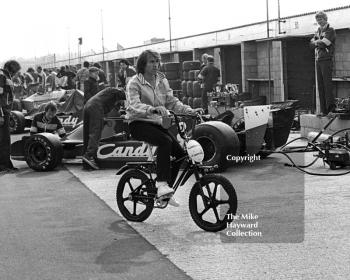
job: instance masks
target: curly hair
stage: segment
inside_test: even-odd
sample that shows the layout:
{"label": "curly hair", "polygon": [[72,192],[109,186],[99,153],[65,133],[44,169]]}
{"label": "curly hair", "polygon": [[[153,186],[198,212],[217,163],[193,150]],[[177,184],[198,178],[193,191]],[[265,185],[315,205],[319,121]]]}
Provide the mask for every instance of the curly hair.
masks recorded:
{"label": "curly hair", "polygon": [[10,60],[5,63],[3,68],[6,70],[12,75],[16,74],[19,70],[20,72],[21,67],[19,63],[15,60]]}

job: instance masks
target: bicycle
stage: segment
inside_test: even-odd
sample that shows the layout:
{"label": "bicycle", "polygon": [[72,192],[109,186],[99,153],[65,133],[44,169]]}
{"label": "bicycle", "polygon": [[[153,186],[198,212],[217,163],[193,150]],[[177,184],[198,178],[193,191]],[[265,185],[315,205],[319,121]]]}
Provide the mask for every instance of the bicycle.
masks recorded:
{"label": "bicycle", "polygon": [[[206,231],[216,232],[225,229],[228,223],[230,223],[237,210],[237,196],[234,188],[230,181],[220,175],[206,173],[213,170],[213,166],[203,166],[201,163],[204,157],[204,152],[200,145],[197,141],[190,139],[183,125],[179,122],[179,117],[187,117],[190,115],[178,115],[171,112],[172,117],[176,125],[179,134],[184,141],[186,155],[182,158],[175,161],[183,161],[183,166],[172,186],[175,193],[179,187],[184,185],[193,174],[196,180],[191,189],[189,197],[189,208],[191,216],[196,225]],[[117,171],[117,175],[122,175],[117,186],[116,193],[117,204],[121,214],[129,221],[138,222],[143,222],[150,216],[154,208],[158,208],[162,209],[167,207],[169,199],[157,198],[156,179],[153,174],[156,166],[154,159],[152,161],[138,162],[130,162]],[[194,118],[198,118],[198,116],[190,116]],[[192,131],[195,129],[193,124]],[[153,150],[149,147],[149,151]]]}

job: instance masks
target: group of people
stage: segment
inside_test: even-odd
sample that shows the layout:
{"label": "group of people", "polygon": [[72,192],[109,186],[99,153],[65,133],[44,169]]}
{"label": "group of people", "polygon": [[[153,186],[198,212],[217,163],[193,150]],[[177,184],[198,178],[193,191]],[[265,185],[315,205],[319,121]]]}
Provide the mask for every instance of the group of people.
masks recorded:
{"label": "group of people", "polygon": [[[83,117],[84,121],[84,146],[83,163],[93,169],[99,169],[96,161],[98,146],[104,124],[104,116],[114,108],[119,108],[125,99],[126,117],[129,121],[130,134],[134,139],[147,142],[158,147],[157,154],[157,179],[156,184],[158,197],[168,196],[170,205],[179,206],[172,196],[174,191],[171,186],[176,178],[181,164],[181,160],[171,166],[171,156],[179,160],[186,154],[175,137],[162,124],[162,116],[167,115],[169,109],[178,113],[197,114],[202,108],[194,109],[182,103],[178,98],[174,97],[166,76],[160,72],[160,53],[150,50],[146,50],[139,55],[135,69],[129,65],[127,60],[120,60],[119,87],[112,87],[100,88],[105,82],[105,78],[97,65],[90,66],[89,62],[84,62],[83,67],[75,74],[69,74],[69,69],[62,67],[56,77],[67,77],[67,88],[74,87],[73,79],[77,78],[77,85],[86,95]],[[327,23],[327,18],[324,13],[319,13],[315,16],[320,26],[311,43],[316,49],[317,78],[319,85],[322,112],[328,112],[333,106],[328,76],[331,69],[331,59],[334,52],[334,45],[335,35],[334,31]],[[13,99],[13,87],[12,78],[20,71],[20,65],[12,60],[5,63],[4,68],[0,70],[0,170],[14,170],[10,157],[10,145],[9,116]],[[198,77],[202,85],[203,111],[208,111],[207,92],[212,91],[220,76],[220,70],[214,66],[214,57],[204,54],[202,58],[203,63]],[[65,132],[55,115],[57,108],[54,103],[50,103],[45,107],[45,112],[34,117],[31,133],[57,130],[60,136],[65,137]],[[49,72],[45,82],[47,83],[50,76]]]}
{"label": "group of people", "polygon": [[[92,66],[89,62],[84,62],[82,69],[77,69],[77,67],[68,65],[57,68],[43,68],[39,65],[35,70],[33,67],[29,67],[25,73],[17,72],[12,78],[14,86],[14,93],[17,99],[25,96],[29,96],[35,93],[40,93],[49,92],[60,89],[70,90],[71,89],[84,89],[84,83],[88,81],[90,76],[95,78],[96,83],[98,80],[98,89],[102,89],[103,86],[107,84],[106,76],[100,64],[95,62]],[[97,77],[93,74],[90,75],[89,71],[91,68],[91,73],[97,73]]]}

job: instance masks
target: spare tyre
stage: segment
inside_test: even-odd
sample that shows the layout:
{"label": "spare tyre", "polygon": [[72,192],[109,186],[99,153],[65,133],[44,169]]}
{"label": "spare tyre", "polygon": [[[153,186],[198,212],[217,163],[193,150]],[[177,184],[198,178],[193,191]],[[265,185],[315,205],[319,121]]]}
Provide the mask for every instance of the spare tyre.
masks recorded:
{"label": "spare tyre", "polygon": [[182,93],[185,95],[187,95],[187,82],[186,81],[182,81],[181,83]]}
{"label": "spare tyre", "polygon": [[193,81],[187,81],[187,96],[189,97],[193,97]]}
{"label": "spare tyre", "polygon": [[183,80],[188,81],[189,79],[189,71],[185,71],[181,72],[183,73],[182,78],[183,76]]}
{"label": "spare tyre", "polygon": [[199,70],[201,65],[200,61],[184,61],[183,64],[183,69],[184,71],[195,70]]}
{"label": "spare tyre", "polygon": [[202,99],[200,98],[193,98],[193,108],[202,108]]}
{"label": "spare tyre", "polygon": [[163,70],[167,72],[168,71],[179,71],[181,67],[181,64],[178,62],[169,62],[167,63],[163,63],[162,68],[163,66]]}
{"label": "spare tyre", "polygon": [[189,73],[189,80],[194,81],[195,79],[195,71],[194,70],[190,70]]}
{"label": "spare tyre", "polygon": [[31,136],[26,140],[24,149],[24,153],[25,159],[29,167],[37,171],[48,171],[52,170],[57,167],[57,165],[61,163],[62,159],[63,152],[63,148],[60,140],[58,136],[50,133],[40,133]]}
{"label": "spare tyre", "polygon": [[18,111],[11,111],[10,115],[9,124],[10,129],[10,133],[23,133],[25,128],[25,118],[23,113]]}
{"label": "spare tyre", "polygon": [[198,81],[194,81],[193,84],[193,97],[196,98],[201,98],[202,96],[202,91],[200,83]]}
{"label": "spare tyre", "polygon": [[188,97],[188,105],[193,108],[193,97]]}
{"label": "spare tyre", "polygon": [[165,75],[168,80],[175,80],[180,79],[180,72],[178,71],[168,71],[164,72]]}
{"label": "spare tyre", "polygon": [[211,121],[200,124],[196,127],[193,135],[193,139],[197,140],[201,145],[204,151],[204,158],[203,163],[204,165],[213,166],[217,165],[219,171],[224,171],[227,167],[229,163],[227,159],[228,154],[232,159],[232,156],[238,156],[240,151],[240,144],[239,139],[237,135],[233,129],[228,125],[222,122],[218,121]]}
{"label": "spare tyre", "polygon": [[168,80],[170,88],[174,90],[181,90],[181,80]]}

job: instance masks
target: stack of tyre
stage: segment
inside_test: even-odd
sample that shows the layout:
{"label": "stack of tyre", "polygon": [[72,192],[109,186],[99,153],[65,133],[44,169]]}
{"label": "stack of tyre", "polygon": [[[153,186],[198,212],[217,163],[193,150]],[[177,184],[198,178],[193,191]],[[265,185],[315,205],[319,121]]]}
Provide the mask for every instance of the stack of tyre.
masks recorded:
{"label": "stack of tyre", "polygon": [[182,102],[189,105],[193,108],[201,108],[202,106],[201,95],[201,91],[200,84],[197,80],[198,75],[200,71],[200,65],[201,65],[199,61],[184,61],[182,66],[183,72],[183,80],[181,83],[182,92],[184,96]]}
{"label": "stack of tyre", "polygon": [[178,62],[168,62],[170,63],[166,63],[162,64],[162,66],[161,71],[165,74],[168,81],[170,87],[173,91],[174,96],[178,97],[181,100],[183,96],[181,90],[181,64]]}

